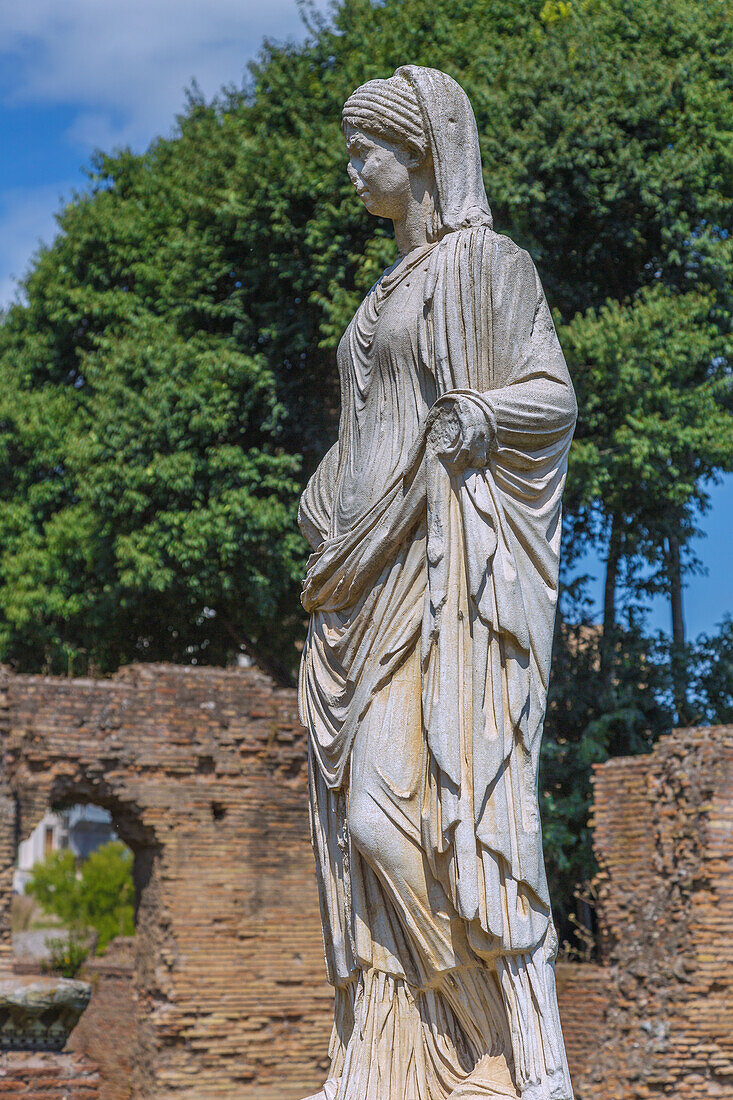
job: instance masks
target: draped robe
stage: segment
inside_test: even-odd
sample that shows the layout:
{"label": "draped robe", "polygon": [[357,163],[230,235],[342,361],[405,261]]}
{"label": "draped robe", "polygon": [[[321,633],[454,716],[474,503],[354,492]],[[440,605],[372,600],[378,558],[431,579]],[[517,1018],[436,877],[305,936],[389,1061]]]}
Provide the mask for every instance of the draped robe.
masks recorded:
{"label": "draped robe", "polygon": [[[328,1094],[344,1100],[427,1100],[521,1095],[526,1100],[572,1100],[557,1010],[553,967],[556,944],[544,867],[537,797],[537,773],[557,595],[561,497],[576,408],[570,379],[536,271],[528,254],[484,225],[453,232],[410,255],[381,277],[357,311],[338,348],[343,400],[339,439],[311,479],[301,501],[300,525],[313,547],[302,597],[311,619],[299,677],[301,716],[309,731],[312,834],[316,855],[328,977],[338,990]],[[441,452],[439,421],[451,404],[461,405],[486,424],[495,443],[484,466],[456,472]]]}

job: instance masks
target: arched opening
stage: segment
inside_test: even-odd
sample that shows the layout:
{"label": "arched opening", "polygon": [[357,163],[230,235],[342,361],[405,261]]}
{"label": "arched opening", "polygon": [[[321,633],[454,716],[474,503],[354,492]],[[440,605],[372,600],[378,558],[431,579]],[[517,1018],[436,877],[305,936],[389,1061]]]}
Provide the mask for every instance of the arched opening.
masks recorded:
{"label": "arched opening", "polygon": [[[158,939],[158,892],[155,886],[159,848],[136,803],[121,802],[102,785],[79,784],[79,777],[61,777],[44,793],[22,786],[16,799],[16,861],[12,912],[13,972],[19,977],[37,975],[76,977],[92,986],[90,1001],[67,1041],[65,1050],[84,1056],[100,1070],[100,1100],[123,1100],[131,1094],[134,1066],[146,1063],[146,1025],[139,1008],[141,979],[145,985],[145,961],[151,953],[145,942]],[[65,905],[51,895],[64,888],[68,894]]]}
{"label": "arched opening", "polygon": [[12,924],[14,970],[26,973],[50,973],[69,978],[77,977],[87,959],[105,955],[111,943],[118,938],[129,940],[134,936],[136,903],[134,880],[134,853],[121,836],[110,809],[90,801],[48,806],[37,825],[18,843],[13,885]]}

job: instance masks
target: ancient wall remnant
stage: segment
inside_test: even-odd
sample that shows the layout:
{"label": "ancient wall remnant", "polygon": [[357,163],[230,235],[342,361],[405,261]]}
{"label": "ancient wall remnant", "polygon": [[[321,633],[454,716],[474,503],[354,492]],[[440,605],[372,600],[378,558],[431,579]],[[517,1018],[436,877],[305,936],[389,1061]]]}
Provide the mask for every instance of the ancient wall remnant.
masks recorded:
{"label": "ancient wall remnant", "polygon": [[0,1056],[0,1094],[4,1100],[99,1100],[99,1076],[95,1068],[83,1057],[61,1053],[37,1052],[9,1052]]}
{"label": "ancient wall remnant", "polygon": [[[232,671],[148,665],[129,668],[110,680],[69,680],[5,675],[0,682],[0,967],[11,967],[7,910],[17,840],[29,832],[48,806],[84,801],[109,808],[122,837],[134,851],[139,900],[136,938],[124,950],[92,964],[87,977],[95,987],[90,1008],[72,1037],[72,1048],[100,1065],[100,1100],[255,1100],[301,1100],[323,1081],[331,1015],[331,991],[325,982],[320,927],[306,809],[306,752],[294,692],[279,689],[256,669]],[[720,728],[673,733],[649,756],[613,761],[596,770],[594,832],[601,869],[599,912],[604,966],[558,965],[560,1008],[578,1100],[631,1100],[668,1095],[681,1100],[733,1099],[733,999],[729,985],[733,974],[733,729]]]}
{"label": "ancient wall remnant", "polygon": [[[16,837],[27,835],[47,807],[86,801],[109,808],[122,838],[133,849],[139,894],[133,984],[137,1017],[133,1042],[131,1095],[141,1098],[211,1100],[218,1096],[286,1100],[307,1095],[323,1073],[324,1038],[330,1031],[331,995],[326,986],[305,800],[306,760],[294,693],[280,690],[255,669],[232,672],[142,665],[109,680],[69,680],[19,676],[5,677],[2,742],[5,801],[0,806],[0,855],[5,858],[0,897],[8,898]],[[0,940],[8,957],[7,926]]]}
{"label": "ancient wall remnant", "polygon": [[608,1005],[594,1056],[582,1078],[581,1099],[636,1100],[667,1095],[679,1100],[733,1099],[733,730],[730,726],[678,731],[662,739],[651,755],[611,761],[596,770],[593,820],[595,849],[601,868],[598,906],[603,956],[610,977]]}
{"label": "ancient wall remnant", "polygon": [[80,976],[92,986],[92,1001],[71,1036],[69,1047],[102,1067],[102,1079],[99,1090],[99,1100],[130,1100],[137,1035],[140,1025],[135,994],[135,942],[133,938],[118,938],[111,943],[103,957],[87,959]]}

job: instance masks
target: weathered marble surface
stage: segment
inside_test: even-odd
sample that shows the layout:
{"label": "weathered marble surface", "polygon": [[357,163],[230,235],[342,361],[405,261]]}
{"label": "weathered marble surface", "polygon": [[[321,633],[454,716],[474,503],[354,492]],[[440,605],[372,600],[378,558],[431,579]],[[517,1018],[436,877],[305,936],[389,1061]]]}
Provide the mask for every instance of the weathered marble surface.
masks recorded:
{"label": "weathered marble surface", "polygon": [[331,1071],[320,1100],[438,1100],[520,1096],[525,1100],[572,1100],[556,1000],[553,965],[557,946],[544,870],[536,784],[557,595],[561,498],[576,409],[572,386],[536,270],[528,254],[494,231],[483,183],[475,118],[465,93],[443,72],[406,65],[388,80],[370,81],[348,99],[343,114],[350,177],[368,211],[393,220],[399,260],[380,277],[355,314],[337,349],[343,401],[339,437],[310,481],[301,503],[301,526],[313,548],[302,596],[311,621],[301,667],[300,704],[310,743],[311,812],[328,974],[336,993]]}
{"label": "weathered marble surface", "polygon": [[55,1051],[62,1050],[68,1037],[88,1005],[91,994],[91,986],[85,982],[60,978],[8,978],[0,981],[0,1050],[36,1050]]}

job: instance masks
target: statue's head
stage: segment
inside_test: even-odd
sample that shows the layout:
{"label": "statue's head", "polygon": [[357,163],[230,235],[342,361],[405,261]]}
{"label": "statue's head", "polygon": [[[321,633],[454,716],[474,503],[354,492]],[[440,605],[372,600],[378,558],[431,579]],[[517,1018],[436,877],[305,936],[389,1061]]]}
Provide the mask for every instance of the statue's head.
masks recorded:
{"label": "statue's head", "polygon": [[349,157],[348,174],[369,213],[388,218],[398,217],[407,197],[416,184],[416,176],[422,176],[422,187],[431,182],[432,174],[429,169],[430,152],[416,95],[410,83],[397,72],[392,78],[372,80],[359,87],[348,99],[343,109],[342,121]]}
{"label": "statue's head", "polygon": [[436,239],[453,230],[477,224],[491,225],[491,216],[482,180],[477,128],[472,108],[464,91],[451,77],[437,70],[410,65],[398,68],[391,78],[367,81],[351,95],[343,108],[342,123],[350,159],[348,173],[367,209],[373,214],[395,219],[411,188],[429,189],[432,194],[429,238]]}

